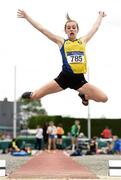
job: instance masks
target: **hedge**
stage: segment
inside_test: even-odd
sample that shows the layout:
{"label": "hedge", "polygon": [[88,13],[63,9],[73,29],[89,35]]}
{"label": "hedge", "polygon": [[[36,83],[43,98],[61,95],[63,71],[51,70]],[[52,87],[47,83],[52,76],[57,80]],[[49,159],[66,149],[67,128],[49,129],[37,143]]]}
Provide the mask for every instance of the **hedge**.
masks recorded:
{"label": "hedge", "polygon": [[[33,129],[34,129],[38,126],[36,125],[41,125],[43,127],[45,123],[49,123],[49,121],[53,121],[54,122],[56,126],[60,123],[62,123],[65,131],[65,134],[67,134],[67,132],[70,132],[71,127],[75,120],[80,120],[81,128],[81,132],[83,132],[86,136],[87,134],[87,119],[81,118],[61,117],[63,116],[32,116],[32,117],[28,119],[28,128]],[[91,119],[91,137],[96,136],[100,137],[100,134],[105,127],[106,126],[108,126],[112,131],[113,135],[119,135],[117,136],[121,137],[121,119]]]}

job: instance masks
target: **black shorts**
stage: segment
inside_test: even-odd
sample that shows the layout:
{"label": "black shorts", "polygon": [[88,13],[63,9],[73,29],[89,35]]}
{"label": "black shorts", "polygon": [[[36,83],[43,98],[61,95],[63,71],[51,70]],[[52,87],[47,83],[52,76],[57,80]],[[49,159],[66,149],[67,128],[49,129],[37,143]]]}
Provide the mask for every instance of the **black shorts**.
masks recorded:
{"label": "black shorts", "polygon": [[86,78],[85,80],[84,74],[72,74],[68,72],[62,71],[57,78],[53,79],[59,84],[60,87],[64,89],[69,88],[77,90],[78,89],[83,86],[83,85],[87,83]]}
{"label": "black shorts", "polygon": [[57,134],[57,138],[60,139],[62,139],[62,135],[61,134]]}

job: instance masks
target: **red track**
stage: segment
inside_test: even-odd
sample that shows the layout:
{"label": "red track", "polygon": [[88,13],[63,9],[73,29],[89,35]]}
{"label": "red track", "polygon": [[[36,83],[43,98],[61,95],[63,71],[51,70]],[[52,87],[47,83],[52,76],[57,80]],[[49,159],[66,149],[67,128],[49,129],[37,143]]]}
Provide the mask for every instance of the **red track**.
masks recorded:
{"label": "red track", "polygon": [[91,179],[95,179],[97,178],[96,175],[91,172],[88,168],[81,165],[76,162],[69,157],[64,154],[63,151],[56,151],[55,153],[51,152],[50,153],[46,152],[43,152],[37,155],[36,155],[20,168],[11,174],[10,175],[9,177],[12,178],[46,178],[50,179],[59,178],[72,178]]}

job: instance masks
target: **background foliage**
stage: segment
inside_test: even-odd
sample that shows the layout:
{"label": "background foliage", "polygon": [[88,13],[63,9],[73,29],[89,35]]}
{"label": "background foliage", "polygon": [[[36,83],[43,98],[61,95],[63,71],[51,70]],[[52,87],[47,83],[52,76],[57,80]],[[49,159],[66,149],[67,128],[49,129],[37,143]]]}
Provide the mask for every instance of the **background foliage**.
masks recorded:
{"label": "background foliage", "polygon": [[[28,119],[28,127],[31,129],[35,129],[37,126],[38,125],[44,126],[44,124],[50,121],[54,121],[54,122],[56,126],[60,123],[62,123],[65,131],[65,133],[66,135],[68,131],[69,132],[72,125],[77,118],[64,117],[60,116],[50,116],[44,115],[46,116],[41,115],[43,116],[33,116]],[[109,127],[112,131],[113,135],[119,135],[117,136],[121,137],[121,119],[91,119],[91,136],[100,136],[100,134],[105,127],[105,126],[109,126]],[[80,120],[81,128],[81,132],[83,132],[87,137],[87,119],[79,118],[77,119]]]}

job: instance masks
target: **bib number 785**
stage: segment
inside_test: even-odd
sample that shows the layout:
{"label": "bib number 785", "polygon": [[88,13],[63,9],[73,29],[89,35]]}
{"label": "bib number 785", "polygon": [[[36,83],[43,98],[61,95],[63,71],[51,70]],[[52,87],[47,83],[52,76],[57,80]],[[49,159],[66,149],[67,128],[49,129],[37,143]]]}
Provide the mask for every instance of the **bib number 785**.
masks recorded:
{"label": "bib number 785", "polygon": [[71,56],[71,63],[78,62],[76,63],[80,62],[83,62],[83,56],[79,55],[80,56]]}
{"label": "bib number 785", "polygon": [[68,56],[68,62],[71,63],[83,63],[84,61],[84,56],[82,55],[70,55],[72,56]]}

